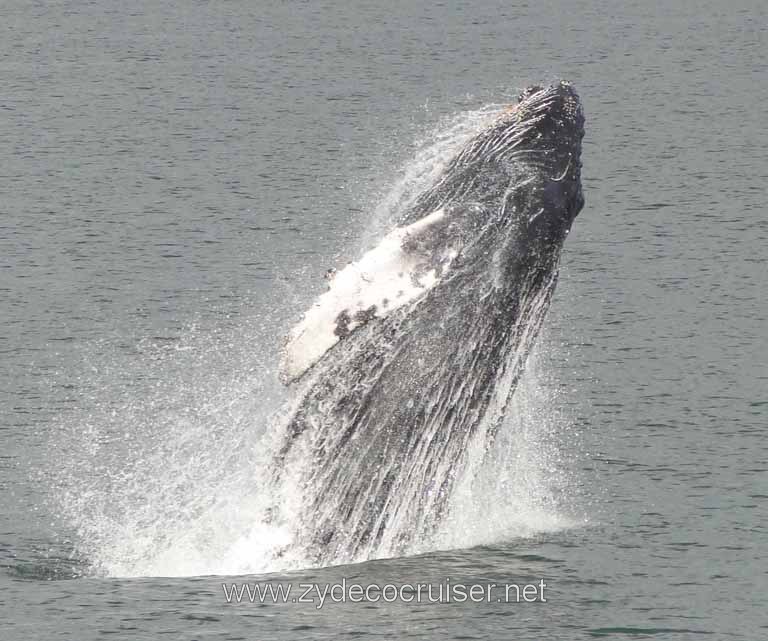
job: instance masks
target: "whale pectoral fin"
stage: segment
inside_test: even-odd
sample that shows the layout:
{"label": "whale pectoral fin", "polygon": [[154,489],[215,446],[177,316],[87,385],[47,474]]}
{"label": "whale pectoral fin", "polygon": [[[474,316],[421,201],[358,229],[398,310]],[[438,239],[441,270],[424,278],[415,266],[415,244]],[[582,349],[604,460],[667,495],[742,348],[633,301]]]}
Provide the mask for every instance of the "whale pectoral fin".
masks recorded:
{"label": "whale pectoral fin", "polygon": [[357,261],[336,272],[326,292],[322,294],[288,335],[280,368],[280,379],[287,383],[299,378],[339,341],[348,337],[358,328],[377,318],[385,317],[403,305],[415,301],[444,278],[458,252],[452,243],[442,243],[452,220],[446,220],[446,213],[440,209],[408,226],[398,227],[384,237],[378,245],[366,253]]}

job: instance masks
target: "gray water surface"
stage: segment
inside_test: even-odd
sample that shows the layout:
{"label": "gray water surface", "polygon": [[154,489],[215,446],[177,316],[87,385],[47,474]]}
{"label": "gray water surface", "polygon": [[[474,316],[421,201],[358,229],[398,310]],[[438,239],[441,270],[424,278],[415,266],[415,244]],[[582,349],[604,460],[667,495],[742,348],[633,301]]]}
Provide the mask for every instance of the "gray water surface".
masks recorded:
{"label": "gray water surface", "polygon": [[[0,8],[0,490],[0,638],[9,639],[187,638],[191,639],[488,638],[575,638],[760,639],[768,636],[765,612],[768,473],[768,310],[766,280],[768,148],[768,11],[762,2],[642,3],[583,2],[365,3],[24,3],[8,0]],[[398,559],[245,577],[249,581],[397,583],[413,582],[500,583],[548,580],[547,603],[489,604],[226,604],[219,577],[125,578],[94,572],[87,533],[105,525],[72,519],[59,497],[109,482],[117,496],[126,489],[109,472],[153,449],[167,432],[188,424],[194,437],[174,451],[172,463],[197,455],[222,462],[221,478],[247,464],[256,424],[285,397],[273,376],[282,328],[321,290],[323,270],[349,253],[369,230],[372,210],[428,132],[459,113],[510,100],[526,85],[563,77],[576,84],[587,115],[583,176],[586,204],[565,246],[560,283],[548,317],[540,364],[566,418],[561,448],[573,526]],[[178,523],[205,507],[198,491],[217,485],[216,475],[186,478],[150,515],[178,511]]]}

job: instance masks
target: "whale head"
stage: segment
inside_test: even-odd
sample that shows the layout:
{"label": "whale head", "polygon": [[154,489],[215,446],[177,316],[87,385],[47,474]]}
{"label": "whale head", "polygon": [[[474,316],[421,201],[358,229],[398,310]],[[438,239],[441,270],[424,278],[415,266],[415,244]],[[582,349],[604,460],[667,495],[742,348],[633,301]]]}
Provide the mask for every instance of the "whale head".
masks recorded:
{"label": "whale head", "polygon": [[584,132],[584,117],[581,103],[576,92],[570,83],[562,81],[546,87],[534,86],[526,88],[520,95],[519,102],[503,117],[500,129],[498,149],[493,152],[508,163],[508,170],[515,179],[528,175],[536,178],[531,182],[534,192],[532,200],[539,199],[540,208],[553,225],[563,226],[566,231],[585,204],[581,186],[581,151]]}
{"label": "whale head", "polygon": [[531,86],[521,92],[517,102],[501,112],[497,119],[467,143],[450,162],[440,180],[418,198],[415,204],[401,219],[401,224],[410,224],[439,209],[467,204],[469,209],[482,209],[486,214],[484,222],[475,217],[476,228],[482,228],[485,222],[514,223],[518,233],[522,222],[529,219],[536,221],[535,229],[551,240],[567,233],[574,219],[585,204],[581,188],[581,150],[584,133],[584,116],[580,100],[572,85],[564,80],[545,87]]}

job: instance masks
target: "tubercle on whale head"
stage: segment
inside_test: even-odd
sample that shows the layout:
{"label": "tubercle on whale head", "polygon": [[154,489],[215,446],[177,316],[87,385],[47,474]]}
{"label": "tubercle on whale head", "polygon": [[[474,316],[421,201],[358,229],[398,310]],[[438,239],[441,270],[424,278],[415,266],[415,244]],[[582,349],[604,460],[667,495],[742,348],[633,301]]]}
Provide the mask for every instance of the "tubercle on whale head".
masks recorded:
{"label": "tubercle on whale head", "polygon": [[548,115],[569,122],[583,135],[584,118],[579,97],[572,84],[566,80],[562,80],[547,86],[537,85],[531,85],[520,91],[516,103],[511,104],[504,112],[503,118],[510,120],[509,115],[515,116],[511,123],[523,123],[527,120],[531,120],[534,124],[540,121],[542,116]]}

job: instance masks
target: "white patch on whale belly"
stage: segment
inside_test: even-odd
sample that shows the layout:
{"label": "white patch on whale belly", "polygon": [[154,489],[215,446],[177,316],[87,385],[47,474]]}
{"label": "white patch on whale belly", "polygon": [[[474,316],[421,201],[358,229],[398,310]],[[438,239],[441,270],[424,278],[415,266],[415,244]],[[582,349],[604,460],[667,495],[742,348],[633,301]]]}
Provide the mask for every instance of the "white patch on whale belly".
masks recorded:
{"label": "white patch on whale belly", "polygon": [[445,218],[444,210],[440,209],[408,226],[396,228],[385,236],[377,246],[366,253],[357,261],[349,264],[334,275],[328,291],[321,295],[288,335],[280,370],[281,377],[286,383],[299,377],[314,364],[343,337],[339,335],[339,319],[342,315],[349,320],[343,323],[343,336],[375,317],[380,318],[421,296],[435,285],[445,274],[457,252],[449,247],[428,256],[416,249],[403,249],[410,239],[417,241],[428,229]]}

